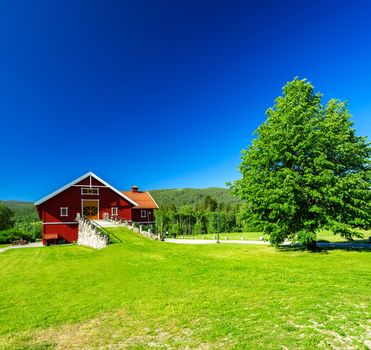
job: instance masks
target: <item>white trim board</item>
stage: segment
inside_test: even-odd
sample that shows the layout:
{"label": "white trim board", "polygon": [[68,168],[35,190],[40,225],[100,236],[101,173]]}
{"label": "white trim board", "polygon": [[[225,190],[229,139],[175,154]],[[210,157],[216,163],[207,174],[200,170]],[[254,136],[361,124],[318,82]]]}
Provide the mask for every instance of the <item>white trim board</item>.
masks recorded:
{"label": "white trim board", "polygon": [[93,173],[89,172],[84,175],[78,178],[48,195],[39,200],[34,203],[36,206],[41,204],[60,193],[88,177],[88,176],[93,177],[100,182],[104,184],[104,185],[112,190],[123,198],[127,201],[135,206],[139,205],[134,201],[109,184],[99,177]]}
{"label": "white trim board", "polygon": [[[84,187],[89,188],[89,185],[74,185],[72,186],[70,187]],[[99,185],[95,185],[91,187],[98,188],[104,188],[108,186]]]}

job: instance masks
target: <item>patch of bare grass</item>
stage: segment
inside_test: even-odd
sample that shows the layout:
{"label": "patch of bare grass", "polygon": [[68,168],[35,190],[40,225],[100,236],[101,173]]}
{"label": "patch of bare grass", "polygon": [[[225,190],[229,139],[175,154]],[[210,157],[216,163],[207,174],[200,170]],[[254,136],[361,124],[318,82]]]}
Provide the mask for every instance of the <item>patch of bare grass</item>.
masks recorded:
{"label": "patch of bare grass", "polygon": [[175,323],[169,322],[160,322],[156,324],[155,320],[152,320],[151,325],[147,325],[145,321],[131,316],[122,310],[104,314],[90,320],[74,324],[68,324],[6,337],[0,340],[0,349],[19,349],[20,344],[24,348],[35,350],[40,349],[67,350],[84,350],[105,349],[109,350],[128,349],[174,349],[178,348],[187,349],[199,349],[203,350],[216,349],[226,349],[232,347],[234,341],[226,337],[215,342],[204,342],[198,338],[194,331],[189,328],[182,328]]}

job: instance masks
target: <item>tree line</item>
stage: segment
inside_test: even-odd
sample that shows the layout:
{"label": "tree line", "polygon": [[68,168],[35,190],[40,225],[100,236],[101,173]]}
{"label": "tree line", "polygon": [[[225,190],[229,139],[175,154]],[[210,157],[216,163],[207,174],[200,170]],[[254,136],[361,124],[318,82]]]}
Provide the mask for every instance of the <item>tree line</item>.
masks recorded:
{"label": "tree line", "polygon": [[168,233],[169,236],[176,235],[186,235],[213,234],[219,232],[241,232],[243,228],[242,223],[239,219],[239,214],[241,203],[237,202],[219,202],[208,195],[201,201],[199,201],[192,205],[188,204],[184,205],[166,204],[160,207],[155,213],[155,226],[156,232],[163,234]]}

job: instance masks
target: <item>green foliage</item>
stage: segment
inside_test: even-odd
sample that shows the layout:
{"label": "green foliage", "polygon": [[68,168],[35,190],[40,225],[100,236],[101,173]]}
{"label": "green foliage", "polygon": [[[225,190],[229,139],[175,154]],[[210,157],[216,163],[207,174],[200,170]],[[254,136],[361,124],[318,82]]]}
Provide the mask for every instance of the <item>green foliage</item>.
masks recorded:
{"label": "green foliage", "polygon": [[0,231],[12,228],[14,225],[14,212],[9,208],[5,206],[0,203]]}
{"label": "green foliage", "polygon": [[9,229],[0,231],[0,244],[10,243],[16,240],[22,239],[33,242],[34,241],[41,238],[41,225],[40,221],[35,223],[28,223],[16,225],[16,226]]}
{"label": "green foliage", "polygon": [[[163,233],[167,231],[171,234],[192,235],[213,233],[220,232],[224,232],[241,231],[241,227],[237,221],[236,217],[240,207],[240,199],[236,202],[229,199],[230,194],[227,190],[221,189],[224,194],[228,192],[228,195],[219,197],[219,202],[208,194],[202,197],[202,202],[200,199],[194,200],[189,199],[191,204],[182,205],[178,207],[175,203],[178,203],[171,194],[162,207],[160,204],[160,209],[156,210],[155,214],[156,222],[156,230]],[[197,193],[197,189],[187,193]],[[226,198],[225,202],[221,201]],[[169,202],[172,200],[176,202]],[[201,192],[204,190],[198,190]]]}
{"label": "green foliage", "polygon": [[171,226],[172,232],[170,232],[176,235],[179,235],[181,233],[180,224],[177,222],[176,222],[172,224]]}
{"label": "green foliage", "polygon": [[29,202],[11,201],[1,201],[0,206],[0,218],[2,215],[2,208],[6,208],[7,213],[11,212],[11,226],[5,227],[0,225],[0,243],[10,243],[15,240],[22,239],[30,241],[34,241],[37,239],[41,238],[41,234],[42,228],[41,223],[38,218],[35,208],[33,204]]}
{"label": "green foliage", "polygon": [[0,231],[0,244],[10,243],[13,241],[21,239],[29,240],[31,238],[29,234],[23,231],[16,227],[12,227],[14,228],[8,228],[10,229]]}
{"label": "green foliage", "polygon": [[207,215],[203,212],[200,212],[196,213],[196,222],[194,226],[194,234],[207,234],[207,228],[208,220]]}
{"label": "green foliage", "polygon": [[267,110],[267,120],[256,131],[257,136],[247,150],[242,150],[242,162],[240,166],[242,178],[231,185],[234,193],[247,202],[240,218],[251,226],[270,234],[271,244],[280,244],[287,238],[297,240],[311,247],[315,246],[316,233],[322,229],[328,229],[348,239],[358,236],[357,226],[365,229],[371,227],[371,202],[370,147],[365,138],[356,136],[350,120],[350,116],[345,103],[332,99],[323,107],[320,93],[315,93],[312,85],[305,80],[295,79],[284,86],[283,95],[277,98],[274,107]]}

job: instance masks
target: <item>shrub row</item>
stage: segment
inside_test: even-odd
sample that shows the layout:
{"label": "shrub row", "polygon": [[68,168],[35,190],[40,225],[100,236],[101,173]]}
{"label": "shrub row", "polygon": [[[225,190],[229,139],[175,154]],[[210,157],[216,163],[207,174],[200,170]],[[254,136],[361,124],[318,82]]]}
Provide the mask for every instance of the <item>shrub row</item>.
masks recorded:
{"label": "shrub row", "polygon": [[0,244],[7,244],[17,240],[23,239],[29,241],[33,242],[37,239],[41,238],[41,230],[39,226],[40,225],[35,225],[32,230],[28,230],[18,226],[5,230],[0,231]]}

